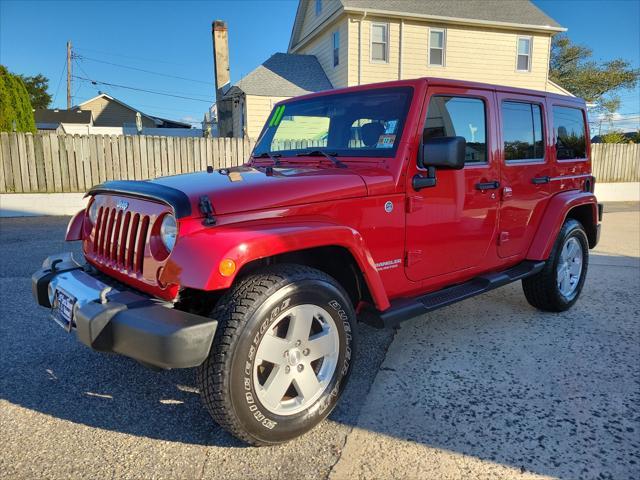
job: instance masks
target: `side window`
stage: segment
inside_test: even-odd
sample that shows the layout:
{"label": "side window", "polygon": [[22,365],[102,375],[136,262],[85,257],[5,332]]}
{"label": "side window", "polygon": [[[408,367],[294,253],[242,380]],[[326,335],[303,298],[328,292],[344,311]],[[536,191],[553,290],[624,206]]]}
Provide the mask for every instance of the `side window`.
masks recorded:
{"label": "side window", "polygon": [[339,60],[340,54],[339,56],[340,38],[340,34],[339,30],[334,32],[333,33],[332,37],[333,57],[333,65],[334,67],[339,65]]}
{"label": "side window", "polygon": [[315,0],[315,12],[316,16],[319,16],[321,14],[322,8],[322,0]]}
{"label": "side window", "polygon": [[528,72],[531,70],[531,49],[532,37],[518,37],[517,44],[517,71]]}
{"label": "side window", "polygon": [[504,145],[504,158],[507,162],[538,159],[544,159],[544,140],[542,130],[542,113],[540,105],[520,102],[506,101],[502,103],[502,122]]}
{"label": "side window", "polygon": [[586,158],[585,124],[582,110],[568,107],[554,106],[553,111],[554,132],[556,140],[556,158],[559,160],[578,159],[582,159]]}
{"label": "side window", "polygon": [[445,56],[446,34],[445,29],[431,28],[429,38],[429,49],[428,64],[431,66],[445,66]]}
{"label": "side window", "polygon": [[486,123],[486,108],[483,100],[476,98],[448,96],[433,96],[430,100],[424,127],[424,138],[459,136],[464,137],[466,142],[465,162],[470,163],[480,163],[487,162]]}
{"label": "side window", "polygon": [[371,60],[378,62],[388,62],[388,23],[371,23]]}

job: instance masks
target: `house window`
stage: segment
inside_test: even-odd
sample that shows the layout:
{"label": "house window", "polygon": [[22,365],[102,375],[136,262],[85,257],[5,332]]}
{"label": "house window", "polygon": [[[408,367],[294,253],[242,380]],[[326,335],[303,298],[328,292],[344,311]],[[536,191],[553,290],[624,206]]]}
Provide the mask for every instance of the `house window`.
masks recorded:
{"label": "house window", "polygon": [[517,71],[529,72],[531,68],[531,53],[532,37],[518,37],[517,44]]}
{"label": "house window", "polygon": [[386,23],[371,23],[371,60],[378,62],[388,62],[388,31],[389,25]]}
{"label": "house window", "polygon": [[529,161],[544,158],[544,140],[542,130],[542,113],[540,105],[521,102],[515,102],[507,101],[502,103],[502,119],[504,143],[504,158],[506,162],[519,161]]}
{"label": "house window", "polygon": [[429,58],[428,62],[430,66],[445,66],[445,55],[446,33],[445,29],[439,29],[431,28],[429,38]]}
{"label": "house window", "polygon": [[556,139],[556,159],[561,160],[582,159],[586,158],[586,144],[585,123],[582,110],[568,107],[553,106],[553,117],[554,131]]}
{"label": "house window", "polygon": [[321,14],[322,8],[322,0],[315,0],[315,12],[316,16],[319,16]]}
{"label": "house window", "polygon": [[430,100],[424,125],[423,138],[452,137],[460,136],[465,138],[466,142],[465,157],[465,163],[485,163],[487,159],[486,109],[484,101],[478,98],[449,96],[433,96]]}
{"label": "house window", "polygon": [[332,36],[333,48],[333,65],[334,67],[338,65],[339,63],[339,54],[340,38],[339,31],[335,31]]}

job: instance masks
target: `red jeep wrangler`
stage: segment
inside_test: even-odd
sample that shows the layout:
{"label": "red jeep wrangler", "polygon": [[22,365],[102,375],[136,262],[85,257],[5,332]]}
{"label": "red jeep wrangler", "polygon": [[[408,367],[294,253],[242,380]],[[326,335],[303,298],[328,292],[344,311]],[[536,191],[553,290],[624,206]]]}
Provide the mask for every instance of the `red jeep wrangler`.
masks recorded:
{"label": "red jeep wrangler", "polygon": [[594,192],[585,104],[581,99],[532,91],[458,81],[425,78],[328,91],[280,102],[273,110],[246,165],[143,181],[111,181],[91,188],[89,206],[71,219],[65,240],[81,240],[86,263],[77,263],[69,253],[49,257],[32,279],[33,293],[39,305],[52,308],[53,318],[85,344],[97,350],[124,354],[146,365],[163,368],[198,367],[198,383],[206,408],[220,425],[244,441],[259,445],[280,443],[308,431],[332,411],[345,385],[354,355],[356,318],[378,326],[390,325],[521,279],[528,303],[544,311],[564,311],[575,303],[585,282],[589,250],[597,244],[602,213]]}

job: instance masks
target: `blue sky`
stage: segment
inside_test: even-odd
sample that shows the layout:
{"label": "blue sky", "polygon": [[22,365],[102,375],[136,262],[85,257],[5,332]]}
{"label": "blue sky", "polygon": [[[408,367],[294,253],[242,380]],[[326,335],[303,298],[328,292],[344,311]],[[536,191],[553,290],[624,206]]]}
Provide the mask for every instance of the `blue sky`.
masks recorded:
{"label": "blue sky", "polygon": [[[74,104],[96,95],[98,89],[109,93],[147,113],[174,119],[200,120],[214,96],[213,67],[210,26],[213,19],[225,19],[229,26],[231,74],[233,82],[245,75],[275,52],[286,51],[298,0],[172,1],[38,1],[0,0],[0,62],[14,72],[29,75],[41,73],[50,78],[50,92],[56,96],[54,106],[66,108],[65,80],[62,76],[68,38],[73,42],[75,52],[82,57],[75,61],[74,75],[115,84],[191,97],[198,100],[181,99],[107,86],[95,86],[85,81],[74,79]],[[568,29],[571,38],[592,48],[596,59],[608,59],[620,55],[640,67],[640,0],[533,0],[537,5]],[[640,98],[638,90],[623,92],[622,119],[633,119],[628,115],[640,113]],[[134,70],[111,64],[117,64],[182,77],[186,80]]]}

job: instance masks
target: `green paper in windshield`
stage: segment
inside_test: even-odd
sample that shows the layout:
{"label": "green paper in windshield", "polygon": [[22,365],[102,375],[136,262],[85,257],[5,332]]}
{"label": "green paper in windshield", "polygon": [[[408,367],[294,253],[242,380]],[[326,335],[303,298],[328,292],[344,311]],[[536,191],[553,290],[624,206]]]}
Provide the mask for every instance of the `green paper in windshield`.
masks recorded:
{"label": "green paper in windshield", "polygon": [[284,105],[280,105],[274,112],[274,114],[269,124],[269,127],[278,126],[284,113],[285,107]]}

